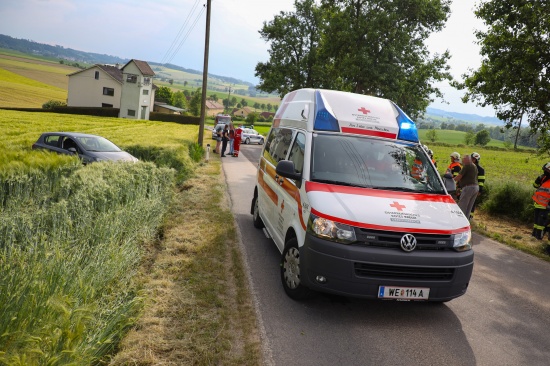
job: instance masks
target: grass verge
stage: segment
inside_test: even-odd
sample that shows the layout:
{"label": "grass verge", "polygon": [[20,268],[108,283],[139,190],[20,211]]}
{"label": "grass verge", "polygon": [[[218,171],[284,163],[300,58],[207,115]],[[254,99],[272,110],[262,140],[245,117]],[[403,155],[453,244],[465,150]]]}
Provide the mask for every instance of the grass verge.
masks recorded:
{"label": "grass verge", "polygon": [[194,176],[176,193],[176,203],[169,214],[164,227],[162,240],[147,248],[148,255],[142,267],[140,277],[147,300],[143,314],[135,327],[122,342],[120,351],[112,361],[112,365],[208,365],[212,364],[235,365],[258,365],[261,361],[261,350],[255,315],[238,246],[235,224],[225,197],[225,184],[220,172],[220,159],[212,159],[210,163],[198,166]]}

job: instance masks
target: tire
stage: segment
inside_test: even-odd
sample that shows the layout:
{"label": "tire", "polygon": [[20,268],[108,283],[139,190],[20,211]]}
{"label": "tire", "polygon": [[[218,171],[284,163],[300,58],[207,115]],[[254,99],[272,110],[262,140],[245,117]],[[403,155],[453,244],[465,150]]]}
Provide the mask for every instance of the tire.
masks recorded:
{"label": "tire", "polygon": [[303,300],[309,298],[312,293],[310,289],[301,284],[300,275],[300,254],[296,238],[291,238],[286,244],[282,254],[280,269],[281,279],[284,290],[289,297],[295,300]]}
{"label": "tire", "polygon": [[264,139],[262,138],[258,143],[259,145],[263,145],[264,143]]}
{"label": "tire", "polygon": [[249,144],[250,143],[250,139],[248,138],[245,139],[245,144]]}
{"label": "tire", "polygon": [[264,226],[264,224],[259,214],[258,197],[254,197],[253,210],[253,223],[254,227],[258,229],[262,229]]}

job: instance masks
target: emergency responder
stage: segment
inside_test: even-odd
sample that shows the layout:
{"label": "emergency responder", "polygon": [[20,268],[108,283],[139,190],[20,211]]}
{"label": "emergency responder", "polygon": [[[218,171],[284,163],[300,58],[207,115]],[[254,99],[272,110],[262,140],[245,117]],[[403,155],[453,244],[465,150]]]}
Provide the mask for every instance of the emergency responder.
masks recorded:
{"label": "emergency responder", "polygon": [[[542,241],[547,222],[548,212],[548,204],[550,200],[550,161],[542,167],[544,173],[538,177],[536,179],[533,185],[537,189],[532,197],[535,209],[534,212],[534,223],[532,236]],[[550,245],[547,244],[545,248],[546,253],[550,255]]]}
{"label": "emergency responder", "polygon": [[479,186],[477,178],[478,174],[477,167],[473,163],[470,155],[464,155],[462,160],[463,166],[461,170],[457,176],[453,178],[458,184],[461,190],[460,197],[458,204],[466,218],[469,218],[470,213],[477,197],[479,190]]}
{"label": "emergency responder", "polygon": [[434,154],[432,150],[430,148],[428,151],[428,154],[432,162],[437,169],[437,163],[434,157]]}
{"label": "emergency responder", "polygon": [[[481,158],[479,153],[475,152],[474,151],[471,155],[472,162],[476,165],[478,173],[478,180],[479,190],[478,197],[482,193],[485,181],[485,172],[484,168],[479,164],[480,157]],[[470,219],[474,219],[474,212],[476,207],[477,201],[476,199],[472,208],[470,215]]]}
{"label": "emergency responder", "polygon": [[448,192],[456,202],[458,199],[459,192],[453,179],[461,172],[462,166],[460,163],[461,158],[459,152],[454,152],[450,154],[451,162],[446,171],[443,177],[444,179],[445,186]]}
{"label": "emergency responder", "polygon": [[418,156],[416,156],[411,170],[411,176],[416,179],[420,181],[424,178],[425,174],[423,164],[421,158]]}

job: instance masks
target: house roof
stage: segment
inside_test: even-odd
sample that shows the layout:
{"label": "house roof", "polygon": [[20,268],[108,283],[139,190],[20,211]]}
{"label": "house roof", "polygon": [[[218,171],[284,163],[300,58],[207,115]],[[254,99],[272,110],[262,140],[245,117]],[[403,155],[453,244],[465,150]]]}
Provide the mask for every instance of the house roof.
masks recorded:
{"label": "house roof", "polygon": [[155,74],[154,72],[146,61],[142,61],[134,59],[131,59],[127,64],[122,67],[122,71],[126,67],[131,63],[133,62],[140,71],[144,76],[154,76]]}
{"label": "house roof", "polygon": [[215,102],[211,100],[207,100],[205,104],[206,104],[206,108],[211,109],[224,109],[224,106],[221,104],[217,102]]}
{"label": "house roof", "polygon": [[66,75],[70,77],[77,74],[94,68],[98,68],[105,72],[115,80],[120,83],[122,84],[123,77],[122,75],[122,71],[115,66],[96,64],[92,66],[85,69],[79,70],[70,74]]}
{"label": "house roof", "polygon": [[156,102],[153,104],[159,107],[165,108],[169,110],[175,111],[176,112],[180,112],[184,111],[184,109],[170,105],[167,104],[162,102]]}
{"label": "house roof", "polygon": [[273,116],[276,114],[272,112],[267,112],[263,111],[265,112],[260,113],[260,117],[261,116],[265,118],[272,116]]}

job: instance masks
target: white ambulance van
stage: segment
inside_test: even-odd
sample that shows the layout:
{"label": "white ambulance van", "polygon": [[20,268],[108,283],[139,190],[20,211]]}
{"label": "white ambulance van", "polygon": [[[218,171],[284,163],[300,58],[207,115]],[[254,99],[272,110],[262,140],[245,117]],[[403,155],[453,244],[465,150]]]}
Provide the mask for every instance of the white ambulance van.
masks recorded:
{"label": "white ambulance van", "polygon": [[460,296],[466,292],[473,269],[470,223],[447,192],[434,166],[419,142],[417,130],[413,121],[391,101],[376,97],[329,90],[301,89],[287,94],[280,105],[262,151],[251,208],[255,228],[262,228],[271,237],[282,254],[280,275],[285,292],[293,299],[302,299],[309,296],[312,290],[354,297],[444,302]]}

